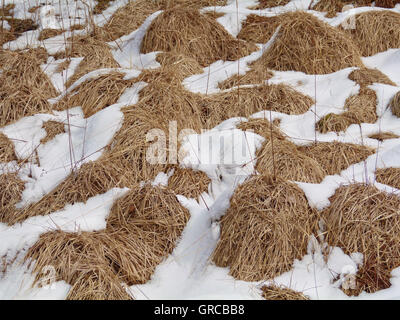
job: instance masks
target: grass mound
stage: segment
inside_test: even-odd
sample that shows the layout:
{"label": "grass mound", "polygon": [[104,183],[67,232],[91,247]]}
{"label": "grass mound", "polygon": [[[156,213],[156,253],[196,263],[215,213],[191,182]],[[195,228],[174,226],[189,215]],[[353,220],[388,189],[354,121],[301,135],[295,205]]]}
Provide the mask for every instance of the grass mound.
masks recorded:
{"label": "grass mound", "polygon": [[362,67],[362,63],[360,58],[360,54],[357,48],[352,42],[350,37],[343,32],[328,25],[312,15],[304,12],[286,13],[281,22],[281,27],[276,39],[272,45],[263,55],[260,59],[254,62],[253,67],[283,71],[300,71],[309,74],[326,74],[338,71],[345,68],[355,66]]}
{"label": "grass mound", "polygon": [[279,6],[283,6],[289,3],[291,1],[289,0],[258,0],[259,4],[256,6],[251,8],[251,9],[256,10],[270,8]]}
{"label": "grass mound", "polygon": [[3,162],[8,162],[12,161],[17,160],[17,157],[15,153],[15,149],[13,144],[11,140],[6,136],[4,134],[0,133],[0,163]]}
{"label": "grass mound", "polygon": [[390,132],[380,132],[382,133],[374,134],[370,135],[369,138],[378,140],[382,142],[383,141],[389,139],[393,139],[400,138],[399,136]]}
{"label": "grass mound", "polygon": [[393,114],[394,115],[400,118],[400,92],[398,92],[392,99],[390,103],[390,107]]}
{"label": "grass mound", "polygon": [[188,198],[193,198],[197,199],[203,192],[208,192],[208,187],[211,181],[208,177],[204,172],[192,170],[190,169],[176,168],[173,175],[169,179],[168,184],[168,188],[174,191],[174,193],[178,195],[182,195]]}
{"label": "grass mound", "polygon": [[400,169],[398,168],[383,168],[385,169],[380,169],[376,170],[376,181],[380,183],[388,185],[398,189],[400,189]]}
{"label": "grass mound", "polygon": [[133,84],[133,81],[127,80],[123,80],[124,75],[120,73],[111,73],[106,75],[101,75],[93,79],[86,81],[74,89],[59,102],[54,106],[58,110],[65,110],[72,107],[81,106],[84,114],[86,118],[91,116],[109,106],[116,103],[124,91]]}
{"label": "grass mound", "polygon": [[396,84],[390,80],[387,76],[377,69],[360,68],[362,69],[357,69],[353,71],[349,74],[349,79],[354,81],[358,84],[363,88],[373,84],[374,83],[379,83],[396,86]]}
{"label": "grass mound", "polygon": [[330,199],[331,205],[322,213],[326,224],[326,241],[332,246],[337,246],[342,248],[347,255],[356,252],[362,253],[364,257],[362,266],[357,274],[356,284],[358,288],[352,293],[356,294],[364,290],[369,293],[390,287],[390,272],[400,265],[400,249],[398,245],[400,230],[400,218],[398,213],[400,209],[400,200],[398,196],[380,191],[371,185],[354,184],[348,186],[340,187]]}
{"label": "grass mound", "polygon": [[59,122],[55,121],[46,121],[43,125],[42,127],[45,129],[47,134],[46,134],[45,138],[41,139],[40,143],[44,144],[53,139],[59,134],[65,133],[65,127],[64,123]]}
{"label": "grass mound", "polygon": [[25,188],[25,183],[20,179],[16,173],[7,173],[0,175],[0,222],[7,222],[9,216],[13,214],[16,210],[15,205],[22,200],[22,193]]}
{"label": "grass mound", "polygon": [[47,61],[47,54],[44,49],[32,49],[24,51],[16,52],[5,50],[0,52],[0,63],[3,71],[0,76],[0,96],[1,100],[0,117],[0,127],[14,122],[24,117],[43,112],[49,112],[51,107],[47,99],[55,97],[57,93],[51,82],[42,71],[40,65]]}
{"label": "grass mound", "polygon": [[67,298],[72,299],[130,299],[121,283],[129,285],[145,283],[149,280],[156,267],[167,255],[171,253],[189,218],[189,212],[181,206],[172,192],[165,189],[155,188],[148,185],[142,188],[137,186],[124,196],[115,202],[107,222],[107,227],[104,231],[96,232],[67,233],[59,231],[44,234],[28,252],[25,258],[35,260],[34,270],[40,273],[44,266],[50,265],[54,267],[59,278],[73,286]]}
{"label": "grass mound", "polygon": [[206,66],[218,60],[227,60],[231,61],[247,55],[256,50],[256,46],[234,38],[217,22],[213,18],[202,14],[197,10],[179,7],[170,10],[166,10],[153,21],[143,40],[141,51],[144,53],[155,51],[176,51],[197,60],[202,67]]}
{"label": "grass mound", "polygon": [[356,28],[347,30],[346,31],[352,38],[354,42],[358,47],[363,57],[364,56],[371,56],[381,52],[383,52],[391,48],[400,48],[400,14],[389,11],[373,11],[371,12],[365,12],[355,16],[356,22]]}
{"label": "grass mound", "polygon": [[281,23],[285,15],[281,15],[270,17],[261,16],[254,14],[250,14],[242,24],[242,27],[237,37],[243,40],[258,43],[267,43],[273,35],[278,27]]}
{"label": "grass mound", "polygon": [[267,300],[309,300],[309,298],[300,292],[295,291],[289,288],[274,285],[270,285],[268,286],[263,286],[261,289],[263,298]]}
{"label": "grass mound", "polygon": [[255,281],[270,279],[291,269],[294,259],[300,258],[306,253],[308,240],[313,231],[315,220],[314,216],[303,193],[295,184],[279,179],[275,181],[269,176],[262,175],[252,177],[237,189],[231,200],[229,209],[221,220],[221,236],[213,255],[213,261],[220,267],[230,267],[230,274],[238,280]]}
{"label": "grass mound", "polygon": [[299,147],[299,149],[310,157],[318,162],[318,163],[328,175],[332,175],[337,174],[344,170],[353,164],[363,161],[375,152],[373,149],[363,146],[347,143],[331,142],[327,143],[323,142],[321,143],[313,144],[309,146]]}

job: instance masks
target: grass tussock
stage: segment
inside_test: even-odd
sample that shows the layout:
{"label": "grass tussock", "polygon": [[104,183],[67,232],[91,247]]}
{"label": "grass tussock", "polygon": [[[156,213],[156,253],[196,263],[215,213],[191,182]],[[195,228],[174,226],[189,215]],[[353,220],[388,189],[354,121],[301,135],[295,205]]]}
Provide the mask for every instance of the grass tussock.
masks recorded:
{"label": "grass tussock", "polygon": [[340,187],[330,199],[331,205],[322,214],[326,224],[326,240],[329,245],[341,247],[347,255],[358,251],[364,255],[363,263],[357,274],[356,284],[357,288],[350,294],[357,294],[363,291],[370,293],[390,287],[390,272],[400,265],[400,250],[399,246],[400,222],[399,214],[400,206],[400,200],[398,196],[380,191],[373,186],[369,185],[354,184],[347,186]]}
{"label": "grass tussock", "polygon": [[382,141],[390,139],[395,139],[400,138],[399,136],[393,133],[389,132],[381,132],[379,133],[370,135],[369,138],[378,140],[382,142]]}
{"label": "grass tussock", "polygon": [[112,73],[105,75],[101,75],[95,78],[86,81],[74,89],[53,107],[58,110],[65,110],[77,106],[81,106],[85,117],[89,117],[109,106],[116,103],[125,90],[133,84],[133,82],[129,80],[124,80],[124,74],[118,73]]}
{"label": "grass tussock", "polygon": [[247,281],[258,281],[272,278],[290,270],[294,260],[302,257],[306,252],[309,237],[312,233],[316,221],[303,192],[294,184],[280,179],[275,180],[270,176],[262,175],[252,177],[238,188],[232,197],[228,211],[221,220],[221,236],[213,255],[213,261],[220,267],[230,267],[230,274],[237,279]]}
{"label": "grass tussock", "polygon": [[279,6],[283,6],[289,3],[291,1],[289,0],[258,0],[259,4],[251,8],[251,9],[256,10],[271,8]]}
{"label": "grass tussock", "polygon": [[202,171],[196,171],[191,169],[181,168],[176,168],[173,175],[169,179],[168,184],[168,188],[174,191],[178,195],[182,195],[188,198],[193,198],[197,199],[203,192],[208,192],[208,187],[211,182],[210,178]]}
{"label": "grass tussock", "polygon": [[251,42],[260,43],[267,43],[273,35],[283,20],[284,15],[280,15],[271,17],[260,16],[255,14],[250,14],[242,24],[242,27],[237,37],[240,39]]}
{"label": "grass tussock", "polygon": [[275,41],[269,49],[265,52],[261,58],[253,63],[253,68],[267,68],[282,71],[300,71],[309,74],[326,74],[335,72],[345,68],[357,66],[362,67],[359,51],[352,41],[350,37],[343,32],[328,25],[312,15],[304,12],[286,13],[282,18],[280,30]]}
{"label": "grass tussock", "polygon": [[[44,266],[51,265],[56,269],[57,276],[73,286],[67,298],[72,299],[125,299],[130,298],[125,292],[121,283],[129,285],[142,284],[149,280],[156,267],[174,248],[189,218],[189,212],[181,206],[172,192],[162,188],[155,188],[148,185],[142,187],[136,186],[124,196],[115,202],[108,218],[106,230],[96,232],[69,233],[57,231],[44,234],[28,252],[25,258],[35,260],[34,270],[40,273]],[[110,290],[105,293],[101,290]]]}
{"label": "grass tussock", "polygon": [[18,177],[17,173],[7,173],[0,175],[0,222],[7,222],[7,217],[12,214],[16,211],[15,205],[22,200],[22,193],[25,188],[25,183]]}
{"label": "grass tussock", "polygon": [[42,71],[40,65],[47,61],[47,54],[44,49],[32,49],[28,50],[16,52],[5,50],[0,52],[0,65],[3,66],[0,78],[0,127],[14,122],[24,117],[44,112],[49,112],[51,107],[47,99],[57,96],[57,92],[48,78]]}
{"label": "grass tussock", "polygon": [[390,102],[390,108],[392,112],[395,116],[400,118],[400,92],[396,93]]}
{"label": "grass tussock", "polygon": [[389,167],[391,168],[377,169],[375,173],[376,175],[376,181],[380,183],[388,185],[398,189],[400,189],[400,170],[399,168],[395,168]]}
{"label": "grass tussock", "polygon": [[349,79],[356,82],[356,83],[360,85],[360,87],[364,88],[375,83],[387,84],[388,85],[396,86],[396,84],[387,77],[387,76],[377,69],[360,68],[362,69],[357,69],[353,71],[349,74]]}
{"label": "grass tussock", "polygon": [[3,162],[8,162],[12,161],[17,160],[17,155],[16,157],[14,145],[10,139],[6,136],[4,134],[0,133],[0,163]]}
{"label": "grass tussock", "polygon": [[376,111],[377,103],[377,96],[373,89],[361,88],[359,93],[348,98],[345,103],[345,112],[341,114],[336,114],[330,113],[319,120],[316,125],[317,129],[322,133],[326,133],[332,131],[337,132],[346,131],[349,126],[353,124],[370,123],[375,123],[378,119]]}
{"label": "grass tussock", "polygon": [[400,14],[389,11],[374,11],[370,12],[365,12],[355,16],[356,26],[354,29],[345,30],[352,38],[354,42],[358,47],[363,57],[364,56],[371,56],[381,52],[383,52],[391,48],[400,48]]}
{"label": "grass tussock", "polygon": [[269,79],[273,77],[273,72],[269,70],[264,68],[260,65],[256,65],[249,71],[243,75],[234,75],[223,81],[218,84],[218,87],[223,90],[242,85],[248,85],[263,84]]}
{"label": "grass tussock", "polygon": [[202,67],[206,66],[218,60],[232,61],[247,55],[256,50],[256,46],[234,38],[217,22],[213,18],[202,14],[197,10],[180,7],[165,11],[156,18],[152,23],[143,40],[141,51],[144,53],[155,51],[177,51],[189,57],[196,59]]}
{"label": "grass tussock", "polygon": [[306,296],[300,292],[295,291],[289,288],[275,285],[269,285],[267,286],[263,286],[261,289],[263,298],[267,300],[311,300]]}
{"label": "grass tussock", "polygon": [[53,139],[59,134],[65,133],[65,127],[64,123],[59,122],[55,121],[47,121],[43,124],[42,128],[46,130],[46,134],[45,138],[41,139],[40,143],[44,144]]}
{"label": "grass tussock", "polygon": [[64,31],[60,29],[43,29],[40,33],[38,40],[41,41],[57,36],[63,33]]}
{"label": "grass tussock", "polygon": [[359,163],[374,154],[375,150],[371,148],[363,146],[348,143],[330,142],[329,143],[321,142],[313,145],[298,147],[298,149],[313,159],[316,160],[326,173],[328,175],[338,174],[353,164]]}

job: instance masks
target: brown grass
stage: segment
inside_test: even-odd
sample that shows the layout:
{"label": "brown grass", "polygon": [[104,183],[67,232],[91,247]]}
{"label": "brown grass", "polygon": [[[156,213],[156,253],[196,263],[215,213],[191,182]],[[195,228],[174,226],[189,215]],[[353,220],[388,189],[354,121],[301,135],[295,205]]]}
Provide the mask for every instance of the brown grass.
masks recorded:
{"label": "brown grass", "polygon": [[383,141],[389,139],[394,139],[399,138],[399,136],[393,133],[389,132],[381,132],[377,134],[373,134],[369,136],[369,138],[378,140],[382,142]]}
{"label": "brown grass", "polygon": [[40,34],[38,38],[39,41],[41,41],[54,37],[63,33],[65,31],[58,29],[43,29]]}
{"label": "brown grass", "polygon": [[396,86],[396,84],[390,80],[387,76],[377,69],[376,69],[360,68],[362,69],[357,69],[353,71],[349,74],[349,79],[354,81],[362,87],[366,87],[373,84],[374,83],[380,83],[389,85]]}
{"label": "brown grass", "polygon": [[390,102],[390,107],[393,114],[394,115],[398,117],[400,117],[400,91],[395,95],[394,96]]}
{"label": "brown grass", "polygon": [[371,148],[354,144],[334,142],[325,143],[324,141],[310,146],[299,147],[298,149],[311,158],[317,161],[318,163],[328,175],[338,174],[353,164],[363,161],[368,157],[374,154],[375,150]]}
{"label": "brown grass", "polygon": [[365,88],[361,88],[359,94],[351,96],[346,100],[345,107],[345,112],[341,114],[329,114],[320,119],[316,125],[318,130],[322,133],[331,132],[329,131],[339,132],[344,131],[352,124],[370,123],[374,123],[378,120],[376,111],[377,101],[376,93],[371,89]]}
{"label": "brown grass", "polygon": [[173,193],[165,189],[148,186],[141,188],[137,186],[127,194],[115,202],[107,222],[107,227],[104,231],[96,232],[67,233],[59,231],[52,232],[42,235],[37,243],[29,249],[26,258],[36,260],[34,270],[39,273],[45,265],[51,265],[55,267],[58,278],[63,280],[73,286],[68,295],[68,299],[130,299],[121,285],[121,281],[127,285],[142,284],[149,280],[156,267],[167,255],[171,253],[189,217],[189,212],[181,206]]}
{"label": "brown grass", "polygon": [[228,89],[236,86],[245,85],[264,84],[268,79],[272,78],[273,72],[267,69],[263,68],[261,64],[253,65],[252,69],[243,75],[234,75],[223,81],[218,84],[219,89]]}
{"label": "brown grass", "polygon": [[284,19],[285,15],[281,15],[270,17],[261,16],[254,14],[250,14],[242,24],[242,28],[238,35],[238,38],[246,41],[258,43],[267,43],[273,35],[278,27]]}
{"label": "brown grass", "polygon": [[364,56],[371,56],[381,52],[383,52],[391,48],[400,48],[400,14],[388,11],[373,11],[371,12],[365,12],[355,16],[356,22],[356,28],[347,30],[346,31],[352,38],[354,42],[358,47],[363,57]]}
{"label": "brown grass", "polygon": [[313,231],[315,218],[302,191],[295,184],[279,179],[275,181],[269,176],[262,175],[252,177],[237,189],[231,200],[229,209],[221,220],[221,236],[213,256],[213,261],[220,267],[230,267],[230,274],[237,279],[248,281],[256,281],[269,279],[290,270],[294,259],[300,258],[306,253],[308,240]]}
{"label": "brown grass", "polygon": [[398,168],[385,168],[383,169],[377,169],[375,173],[376,175],[376,181],[380,183],[388,185],[398,189],[400,189],[400,169]]}
{"label": "brown grass", "polygon": [[65,127],[64,123],[59,122],[55,121],[46,121],[43,125],[42,127],[45,129],[47,134],[46,134],[45,138],[41,139],[40,143],[44,144],[53,139],[59,134],[65,133]]}
{"label": "brown grass", "polygon": [[347,255],[356,252],[362,253],[364,257],[363,264],[357,275],[356,283],[357,289],[351,294],[359,294],[362,290],[370,293],[390,287],[390,272],[400,265],[400,253],[399,246],[400,222],[399,218],[400,202],[398,196],[380,191],[371,185],[354,184],[348,186],[340,187],[330,199],[331,205],[322,213],[326,224],[326,241],[332,246],[337,246],[342,248]]}
{"label": "brown grass", "polygon": [[101,75],[94,79],[88,80],[75,88],[58,103],[53,107],[58,110],[65,110],[77,106],[81,106],[85,117],[89,117],[109,106],[116,103],[126,88],[132,85],[134,81],[127,80],[123,80],[124,74],[114,72],[106,75]]}
{"label": "brown grass", "polygon": [[231,61],[247,55],[256,50],[256,46],[234,38],[218,23],[211,17],[202,14],[197,10],[180,7],[165,11],[156,18],[152,23],[143,40],[141,51],[144,53],[155,51],[176,51],[197,60],[202,67],[206,66],[218,60],[226,60]]}
{"label": "brown grass", "polygon": [[7,218],[9,214],[15,211],[15,206],[22,198],[22,193],[25,188],[25,183],[20,179],[16,173],[8,173],[6,174],[1,174],[0,177],[0,222],[7,222]]}
{"label": "brown grass", "polygon": [[0,163],[3,162],[8,162],[12,161],[17,160],[17,157],[15,153],[15,149],[13,144],[11,140],[6,136],[4,134],[0,133]]}
{"label": "brown grass", "polygon": [[184,196],[188,198],[193,198],[197,199],[203,192],[208,192],[208,187],[211,181],[208,177],[204,172],[192,170],[190,169],[176,168],[173,175],[169,179],[168,185],[168,189],[173,190],[175,194]]}
{"label": "brown grass", "polygon": [[256,10],[262,9],[275,7],[279,6],[283,6],[289,3],[291,1],[289,0],[259,0],[259,4],[256,6],[251,8],[251,9]]}
{"label": "brown grass", "polygon": [[261,289],[263,293],[262,294],[263,298],[267,300],[311,300],[306,296],[300,292],[295,291],[289,288],[275,285],[270,285],[268,286],[263,286]]}
{"label": "brown grass", "polygon": [[345,68],[353,66],[362,67],[359,51],[348,36],[343,32],[328,25],[312,15],[304,12],[286,13],[282,18],[281,27],[276,40],[260,59],[254,62],[253,65],[261,64],[260,68],[267,68],[275,70],[286,71],[292,70],[304,72],[308,74],[326,74],[338,71]]}
{"label": "brown grass", "polygon": [[40,64],[44,63],[47,59],[47,54],[44,49],[33,49],[17,52],[5,50],[0,51],[0,65],[5,66],[0,77],[0,127],[16,121],[24,117],[43,112],[48,112],[52,109],[47,99],[57,96],[57,93],[50,81],[40,68]]}

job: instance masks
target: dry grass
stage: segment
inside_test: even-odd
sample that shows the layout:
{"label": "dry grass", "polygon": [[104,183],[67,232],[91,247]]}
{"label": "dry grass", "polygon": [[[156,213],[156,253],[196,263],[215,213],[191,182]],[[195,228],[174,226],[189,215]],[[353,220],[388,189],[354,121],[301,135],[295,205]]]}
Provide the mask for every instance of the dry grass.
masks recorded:
{"label": "dry grass", "polygon": [[232,76],[225,80],[219,83],[218,86],[221,89],[228,89],[236,86],[245,85],[264,84],[268,79],[272,78],[273,74],[269,69],[262,68],[261,64],[254,66],[253,64],[253,68],[244,75],[237,75]]}
{"label": "dry grass", "polygon": [[96,78],[86,81],[74,89],[53,107],[58,110],[65,110],[77,106],[81,106],[85,117],[89,117],[109,106],[116,103],[124,91],[134,83],[130,80],[123,80],[124,74],[114,72],[106,75],[101,75]]}
{"label": "dry grass", "polygon": [[51,107],[47,100],[58,95],[52,84],[45,74],[44,74],[39,66],[47,60],[47,54],[44,49],[31,49],[26,51],[14,52],[3,50],[0,51],[0,63],[3,67],[0,77],[0,127],[16,121],[24,117],[43,112],[49,112]]}
{"label": "dry grass", "polygon": [[267,43],[273,35],[278,27],[284,19],[285,15],[281,15],[270,17],[261,16],[254,14],[250,14],[242,24],[242,27],[238,35],[238,38],[246,41],[258,43]]}
{"label": "dry grass", "polygon": [[0,133],[0,163],[3,162],[8,162],[12,161],[17,160],[17,157],[15,153],[15,149],[13,144],[11,140],[6,136],[4,134]]}
{"label": "dry grass", "polygon": [[193,198],[197,199],[203,192],[208,192],[208,187],[211,181],[208,177],[204,172],[192,170],[190,169],[176,168],[173,175],[169,178],[168,185],[168,189],[173,190],[175,194],[184,196],[188,198]]}
{"label": "dry grass", "polygon": [[289,3],[291,1],[289,0],[258,0],[259,4],[258,5],[251,8],[251,9],[256,10],[275,7],[279,6],[283,6]]}
{"label": "dry grass", "polygon": [[53,139],[59,134],[65,133],[65,127],[64,123],[59,122],[55,121],[46,121],[43,125],[42,127],[45,129],[47,134],[46,134],[45,138],[41,139],[40,143],[44,144]]}
{"label": "dry grass", "polygon": [[25,183],[20,179],[16,173],[9,173],[0,175],[0,222],[7,222],[7,217],[16,210],[15,206],[22,198],[22,193],[25,188]]}
{"label": "dry grass", "polygon": [[377,69],[360,68],[362,69],[357,69],[353,71],[349,74],[349,79],[355,81],[358,85],[359,83],[360,87],[364,88],[375,83],[380,83],[389,85],[396,86],[396,84],[390,80],[387,76]]}
{"label": "dry grass", "polygon": [[371,56],[381,52],[383,52],[391,48],[400,48],[400,14],[388,11],[373,11],[371,12],[365,12],[355,16],[356,24],[356,28],[347,30],[346,31],[352,38],[354,42],[358,47],[363,57],[364,56]]}
{"label": "dry grass", "polygon": [[270,285],[268,286],[263,286],[261,289],[263,293],[262,294],[263,298],[267,300],[311,300],[306,296],[300,292],[295,291],[289,288],[274,285]]}
{"label": "dry grass", "polygon": [[126,299],[130,298],[122,287],[121,282],[131,285],[136,284],[143,284],[149,280],[156,267],[173,249],[182,232],[185,225],[189,218],[189,212],[181,206],[172,192],[164,189],[149,186],[141,187],[136,186],[127,194],[115,202],[107,222],[107,227],[104,231],[96,232],[67,233],[59,231],[44,234],[34,246],[29,249],[26,258],[36,260],[34,270],[39,273],[45,265],[51,265],[55,267],[58,278],[63,280],[72,285],[68,299]]}
{"label": "dry grass", "polygon": [[298,149],[311,158],[317,161],[327,175],[331,175],[338,174],[353,164],[359,163],[374,154],[375,150],[371,148],[354,144],[334,142],[324,143],[326,142],[320,142],[322,143],[313,144],[309,146],[299,147]]}
{"label": "dry grass", "polygon": [[319,120],[316,125],[318,130],[322,133],[332,132],[330,131],[338,132],[345,131],[351,124],[371,123],[375,123],[378,119],[376,111],[377,101],[376,93],[371,89],[365,88],[361,88],[359,94],[351,96],[346,100],[345,107],[345,112],[339,115],[330,113]]}
{"label": "dry grass", "polygon": [[273,122],[271,127],[271,122],[266,119],[260,118],[256,118],[258,119],[251,119],[247,121],[242,122],[236,127],[244,131],[252,131],[259,135],[260,135],[267,139],[271,139],[271,132],[272,134],[274,139],[278,140],[277,144],[278,142],[279,144],[279,140],[285,140],[286,138],[285,134],[279,130],[279,124]]}
{"label": "dry grass", "polygon": [[383,169],[377,169],[375,173],[376,175],[376,181],[380,183],[388,185],[398,189],[400,189],[400,169],[398,168],[385,168]]}
{"label": "dry grass", "polygon": [[289,71],[291,70],[304,72],[308,74],[326,74],[338,71],[345,68],[355,66],[362,67],[359,51],[353,43],[348,35],[341,31],[332,27],[310,14],[300,11],[283,15],[280,30],[275,41],[269,49],[265,52],[261,58],[253,63],[253,68],[267,68],[282,71]]}
{"label": "dry grass", "polygon": [[173,9],[167,10],[158,16],[152,23],[143,40],[141,51],[144,53],[155,51],[176,51],[197,60],[202,67],[206,66],[218,60],[227,60],[231,61],[247,55],[256,50],[256,46],[234,38],[218,23],[211,17],[202,14],[197,10],[179,7]]}
{"label": "dry grass", "polygon": [[43,29],[40,34],[38,38],[39,41],[41,41],[54,37],[63,33],[64,31],[60,29]]}
{"label": "dry grass", "polygon": [[322,214],[326,224],[326,241],[332,246],[337,246],[342,248],[347,255],[356,252],[362,253],[364,257],[363,264],[358,273],[356,281],[357,289],[351,293],[356,295],[362,291],[373,292],[390,287],[390,272],[400,265],[400,250],[399,246],[400,222],[399,214],[400,206],[400,200],[398,196],[380,191],[371,185],[354,184],[348,186],[340,187],[330,199],[331,205]]}
{"label": "dry grass", "polygon": [[400,118],[400,90],[392,99],[390,103],[390,107],[392,112],[395,116]]}
{"label": "dry grass", "polygon": [[111,1],[112,2],[114,1],[112,0],[97,0],[97,4],[96,5],[93,9],[93,14],[100,14],[109,7]]}
{"label": "dry grass", "polygon": [[393,133],[389,132],[381,132],[377,134],[373,134],[369,136],[369,138],[378,140],[382,142],[383,141],[389,139],[395,139],[400,138],[399,136]]}
{"label": "dry grass", "polygon": [[294,259],[300,258],[306,253],[308,240],[313,231],[316,219],[308,204],[307,200],[303,193],[295,184],[279,179],[275,180],[270,176],[261,175],[252,177],[237,189],[231,200],[229,209],[221,220],[221,236],[212,258],[218,267],[230,267],[230,274],[237,279],[248,281],[256,281],[269,279],[290,270]]}

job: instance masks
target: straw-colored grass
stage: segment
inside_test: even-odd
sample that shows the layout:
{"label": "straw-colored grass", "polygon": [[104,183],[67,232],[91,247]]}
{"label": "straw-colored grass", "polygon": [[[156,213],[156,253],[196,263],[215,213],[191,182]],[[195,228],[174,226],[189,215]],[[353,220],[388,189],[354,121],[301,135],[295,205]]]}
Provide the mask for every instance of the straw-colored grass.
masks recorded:
{"label": "straw-colored grass", "polygon": [[272,278],[290,270],[294,259],[299,259],[306,253],[308,240],[314,229],[316,220],[314,215],[303,192],[295,184],[279,179],[274,180],[271,176],[260,175],[250,178],[236,190],[231,200],[229,209],[221,220],[221,236],[213,255],[213,261],[220,267],[230,267],[230,274],[237,279],[248,281],[258,281]]}
{"label": "straw-colored grass", "polygon": [[349,74],[349,79],[354,81],[362,87],[366,87],[373,84],[374,83],[378,83],[396,86],[396,84],[387,77],[387,76],[377,69],[360,68],[362,69],[357,69],[353,71]]}
{"label": "straw-colored grass", "polygon": [[311,300],[306,296],[300,292],[295,291],[289,288],[275,285],[269,285],[267,286],[263,286],[261,289],[263,298],[267,300]]}
{"label": "straw-colored grass", "polygon": [[391,48],[400,48],[400,14],[389,11],[374,11],[370,12],[361,13],[355,16],[356,26],[354,29],[345,30],[352,38],[354,42],[358,47],[363,57],[364,56],[371,56],[381,52],[383,52]]}
{"label": "straw-colored grass", "polygon": [[247,41],[258,43],[267,43],[273,35],[278,27],[282,22],[285,15],[281,15],[270,17],[261,16],[254,14],[250,14],[242,24],[242,27],[238,35],[238,38]]}
{"label": "straw-colored grass", "polygon": [[326,226],[325,238],[329,245],[341,247],[347,255],[358,251],[363,254],[363,264],[357,274],[356,284],[357,288],[350,293],[357,294],[362,291],[373,292],[390,287],[390,271],[400,266],[400,249],[398,245],[400,230],[400,198],[396,195],[383,192],[371,185],[354,184],[347,186],[340,187],[330,199],[331,205],[322,213]]}
{"label": "straw-colored grass", "polygon": [[348,143],[330,142],[321,142],[316,144],[312,144],[308,146],[304,146],[297,148],[309,157],[317,161],[319,165],[323,168],[327,175],[332,175],[337,174],[346,169],[353,164],[363,161],[368,157],[374,154],[375,150],[371,148],[363,146]]}
{"label": "straw-colored grass", "polygon": [[53,107],[58,110],[65,110],[72,107],[81,106],[85,117],[89,117],[109,106],[116,103],[124,91],[134,83],[130,80],[124,80],[124,74],[114,72],[106,75],[101,75],[93,79],[86,81],[74,89]]}
{"label": "straw-colored grass", "polygon": [[388,185],[398,189],[400,189],[400,168],[395,168],[389,167],[391,168],[377,169],[375,173],[376,175],[376,181],[380,183]]}
{"label": "straw-colored grass", "polygon": [[61,29],[43,29],[40,33],[38,40],[41,41],[54,37],[63,33],[64,31]]}
{"label": "straw-colored grass", "polygon": [[392,112],[395,116],[400,118],[400,91],[395,95],[394,96],[390,102],[390,107]]}
{"label": "straw-colored grass", "polygon": [[218,87],[223,90],[242,85],[248,85],[263,84],[269,79],[273,77],[273,72],[267,69],[263,68],[261,64],[253,65],[252,69],[243,75],[234,75],[223,81],[218,84]]}
{"label": "straw-colored grass", "polygon": [[251,8],[251,9],[256,10],[271,8],[279,6],[283,6],[289,3],[291,1],[289,0],[258,0],[259,4]]}
{"label": "straw-colored grass", "polygon": [[25,187],[25,183],[20,179],[16,173],[8,173],[0,175],[0,222],[7,222],[7,217],[12,214],[16,211],[15,206],[22,198],[22,193]]}
{"label": "straw-colored grass", "polygon": [[370,135],[369,138],[378,140],[382,142],[383,141],[389,139],[395,139],[400,138],[399,136],[393,133],[389,132],[381,132],[379,133]]}
{"label": "straw-colored grass", "polygon": [[254,67],[265,68],[282,71],[300,71],[309,74],[326,74],[338,71],[345,68],[357,66],[362,68],[362,63],[360,58],[360,54],[357,48],[352,42],[350,37],[340,30],[334,28],[310,14],[299,11],[292,13],[288,13],[281,17],[282,21],[280,30],[275,41],[269,49],[265,52],[261,58],[253,63]]}
{"label": "straw-colored grass", "polygon": [[370,123],[374,123],[378,120],[376,111],[377,103],[377,97],[374,90],[365,87],[360,90],[359,94],[349,97],[345,103],[345,112],[341,114],[334,114],[330,113],[319,120],[316,125],[318,130],[322,133],[326,133],[331,131],[338,132],[344,131],[352,124]]}
{"label": "straw-colored grass", "polygon": [[169,179],[168,184],[168,188],[174,191],[175,194],[182,195],[188,198],[193,198],[197,199],[203,192],[208,192],[208,187],[211,182],[210,178],[203,172],[189,169],[180,168],[176,168],[173,174]]}
{"label": "straw-colored grass", "polygon": [[0,133],[0,163],[3,162],[8,162],[12,161],[17,160],[17,157],[15,153],[15,149],[13,144],[11,140],[6,136],[4,134]]}
{"label": "straw-colored grass", "polygon": [[32,49],[24,51],[16,52],[5,50],[0,50],[0,65],[3,66],[0,78],[0,127],[14,122],[24,117],[43,112],[48,112],[52,109],[47,99],[57,96],[56,91],[48,78],[41,70],[40,65],[47,60],[47,52],[43,49]]}
{"label": "straw-colored grass", "polygon": [[42,127],[46,130],[46,136],[40,141],[43,145],[44,144],[53,139],[59,134],[65,133],[65,127],[64,123],[59,122],[55,121],[47,121],[45,122],[44,122]]}
{"label": "straw-colored grass", "polygon": [[267,119],[259,118],[254,119],[249,119],[251,120],[241,122],[236,128],[246,131],[252,131],[257,134],[262,136],[267,139],[271,139],[271,132],[274,139],[278,140],[277,144],[281,140],[285,140],[286,138],[285,134],[280,131],[278,123],[274,122],[271,124]]}
{"label": "straw-colored grass", "polygon": [[202,14],[197,10],[182,7],[178,7],[162,12],[152,23],[143,40],[141,51],[144,53],[155,51],[176,51],[193,58],[197,60],[202,67],[206,66],[218,60],[225,60],[231,61],[247,55],[256,50],[256,46],[234,38],[217,22],[213,18]]}

